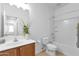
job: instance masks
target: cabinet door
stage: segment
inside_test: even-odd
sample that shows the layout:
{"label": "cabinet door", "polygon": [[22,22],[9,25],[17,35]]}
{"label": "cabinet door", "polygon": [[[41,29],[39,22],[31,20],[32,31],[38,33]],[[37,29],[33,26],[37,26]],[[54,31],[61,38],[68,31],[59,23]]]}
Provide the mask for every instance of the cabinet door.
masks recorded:
{"label": "cabinet door", "polygon": [[35,43],[31,43],[33,44],[30,44],[20,47],[20,55],[23,56],[34,56],[35,54]]}
{"label": "cabinet door", "polygon": [[0,56],[17,56],[17,49],[11,49],[9,50],[0,52]]}

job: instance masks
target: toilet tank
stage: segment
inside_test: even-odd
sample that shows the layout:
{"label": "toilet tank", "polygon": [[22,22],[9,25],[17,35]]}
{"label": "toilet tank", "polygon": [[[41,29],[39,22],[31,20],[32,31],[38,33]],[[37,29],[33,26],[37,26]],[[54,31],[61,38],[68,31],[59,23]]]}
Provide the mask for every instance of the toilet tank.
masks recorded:
{"label": "toilet tank", "polygon": [[42,43],[46,45],[48,42],[49,44],[49,38],[47,37],[43,37],[42,42]]}

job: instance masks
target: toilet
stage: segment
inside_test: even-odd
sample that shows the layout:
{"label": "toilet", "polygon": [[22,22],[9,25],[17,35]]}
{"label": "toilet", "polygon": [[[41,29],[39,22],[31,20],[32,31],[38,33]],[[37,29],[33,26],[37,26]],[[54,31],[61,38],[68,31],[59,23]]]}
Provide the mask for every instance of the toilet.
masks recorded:
{"label": "toilet", "polygon": [[57,49],[56,45],[52,44],[48,43],[50,44],[47,44],[47,46],[46,53],[51,56],[55,56],[56,54]]}
{"label": "toilet", "polygon": [[52,43],[49,42],[48,37],[44,37],[42,42],[43,44],[44,49],[45,49],[47,54],[50,56],[55,56],[56,55],[57,47],[57,46]]}

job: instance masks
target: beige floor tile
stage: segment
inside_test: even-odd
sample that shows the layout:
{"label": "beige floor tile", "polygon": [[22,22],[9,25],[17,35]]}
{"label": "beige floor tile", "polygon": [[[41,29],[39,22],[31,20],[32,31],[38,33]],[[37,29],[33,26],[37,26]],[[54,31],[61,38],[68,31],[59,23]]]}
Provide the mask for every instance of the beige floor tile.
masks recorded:
{"label": "beige floor tile", "polygon": [[[49,56],[44,49],[43,51],[36,55],[37,56]],[[66,56],[61,52],[57,51],[56,54],[56,56]],[[52,51],[52,53],[53,53],[53,52]],[[53,55],[52,54],[52,56],[53,56]]]}

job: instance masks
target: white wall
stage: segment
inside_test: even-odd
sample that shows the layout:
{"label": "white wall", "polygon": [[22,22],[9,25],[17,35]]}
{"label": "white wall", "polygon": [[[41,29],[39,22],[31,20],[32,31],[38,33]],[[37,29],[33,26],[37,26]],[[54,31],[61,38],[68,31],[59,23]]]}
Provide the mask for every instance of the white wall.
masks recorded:
{"label": "white wall", "polygon": [[50,19],[53,15],[53,8],[54,4],[42,3],[30,3],[31,8],[30,17],[31,21],[30,19],[31,25],[31,37],[36,40],[40,40],[41,39],[45,36],[49,37],[50,35],[50,22],[51,20]]}
{"label": "white wall", "polygon": [[[68,4],[62,7],[58,8],[55,12],[55,16],[56,24],[55,22],[56,30],[58,32],[55,33],[56,37],[56,39],[55,43],[59,48],[60,50],[64,52],[65,55],[78,55],[79,57],[79,47],[78,49],[76,45],[77,39],[77,23],[79,23],[79,7],[78,9],[79,4],[75,3],[77,4],[74,3],[72,4]],[[65,20],[69,21],[66,23],[63,21]]]}

